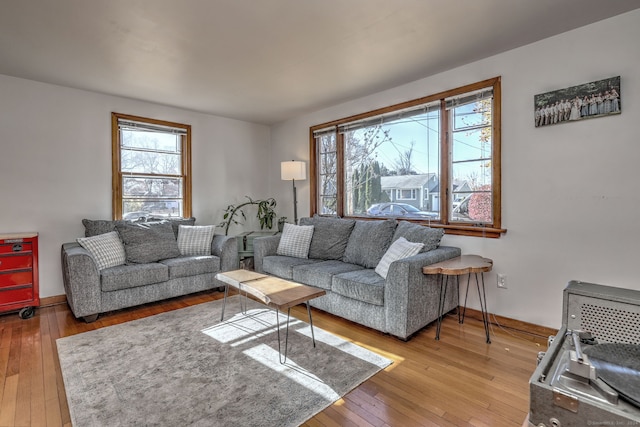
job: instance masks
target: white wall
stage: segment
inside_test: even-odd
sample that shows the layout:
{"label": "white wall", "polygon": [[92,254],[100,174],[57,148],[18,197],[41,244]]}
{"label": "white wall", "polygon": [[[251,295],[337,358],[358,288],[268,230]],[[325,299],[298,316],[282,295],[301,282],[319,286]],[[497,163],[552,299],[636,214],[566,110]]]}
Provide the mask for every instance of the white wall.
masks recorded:
{"label": "white wall", "polygon": [[[640,9],[610,19],[405,85],[290,120],[272,127],[271,186],[278,200],[290,206],[291,188],[278,179],[279,161],[287,159],[309,159],[308,135],[310,126],[424,96],[496,76],[502,76],[502,150],[503,226],[509,230],[499,240],[445,235],[443,244],[462,247],[463,253],[475,253],[494,259],[494,271],[487,276],[488,310],[496,314],[536,324],[557,328],[561,325],[562,289],[573,279],[627,288],[640,289],[636,264],[640,258],[640,190],[640,145],[637,122],[640,117],[640,56],[637,49],[640,36]],[[538,128],[533,125],[533,95],[619,75],[621,79],[622,115]],[[309,215],[309,180],[299,183],[299,216]],[[497,289],[495,273],[507,274],[508,290]],[[475,297],[470,305],[479,308]]]}
{"label": "white wall", "polygon": [[40,296],[44,297],[64,294],[60,263],[60,245],[85,234],[81,219],[111,219],[111,111],[183,123],[192,125],[193,212],[198,224],[218,224],[222,219],[223,210],[228,204],[242,201],[244,195],[261,198],[266,197],[268,185],[263,178],[269,168],[264,160],[269,154],[270,129],[264,126],[137,101],[36,82],[0,75],[0,233],[39,231],[40,269]]}

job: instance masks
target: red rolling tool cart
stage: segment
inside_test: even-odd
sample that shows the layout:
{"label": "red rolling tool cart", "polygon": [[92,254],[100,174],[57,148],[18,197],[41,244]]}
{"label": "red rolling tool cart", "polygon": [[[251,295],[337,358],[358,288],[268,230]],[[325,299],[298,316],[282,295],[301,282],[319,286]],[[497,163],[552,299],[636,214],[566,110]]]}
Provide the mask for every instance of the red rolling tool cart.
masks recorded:
{"label": "red rolling tool cart", "polygon": [[21,318],[26,319],[34,315],[36,307],[40,306],[38,279],[38,233],[12,233],[10,234],[0,234],[0,313],[18,311]]}

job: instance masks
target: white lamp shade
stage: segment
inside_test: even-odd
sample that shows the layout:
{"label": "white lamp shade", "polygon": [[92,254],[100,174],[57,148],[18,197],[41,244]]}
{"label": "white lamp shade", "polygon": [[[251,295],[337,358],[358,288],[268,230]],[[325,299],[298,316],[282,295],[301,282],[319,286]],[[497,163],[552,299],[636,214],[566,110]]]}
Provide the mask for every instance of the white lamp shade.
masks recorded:
{"label": "white lamp shade", "polygon": [[281,162],[281,180],[306,180],[306,163],[303,161],[295,161],[287,161]]}

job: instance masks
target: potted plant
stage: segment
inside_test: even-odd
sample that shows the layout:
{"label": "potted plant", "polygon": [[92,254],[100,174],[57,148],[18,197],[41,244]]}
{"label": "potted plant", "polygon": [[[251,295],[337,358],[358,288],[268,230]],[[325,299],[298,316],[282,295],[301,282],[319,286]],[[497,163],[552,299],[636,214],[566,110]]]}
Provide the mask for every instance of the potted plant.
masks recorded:
{"label": "potted plant", "polygon": [[241,214],[242,220],[246,220],[246,215],[243,209],[248,206],[257,205],[257,217],[260,223],[261,230],[265,228],[270,229],[273,227],[273,221],[276,216],[275,208],[276,206],[276,202],[274,198],[268,198],[263,200],[250,198],[249,196],[244,196],[249,200],[237,205],[228,205],[223,216],[223,220],[219,225],[225,229],[225,235],[228,235],[229,228],[231,224],[240,224],[240,223],[236,215]]}

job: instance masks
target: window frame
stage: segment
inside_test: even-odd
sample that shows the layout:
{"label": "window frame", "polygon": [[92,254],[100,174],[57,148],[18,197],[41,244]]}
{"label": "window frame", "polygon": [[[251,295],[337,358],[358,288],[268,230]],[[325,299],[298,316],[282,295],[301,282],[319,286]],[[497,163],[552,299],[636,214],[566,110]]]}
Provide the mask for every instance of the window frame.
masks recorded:
{"label": "window frame", "polygon": [[[318,149],[314,132],[334,128],[336,132],[336,157],[337,208],[336,215],[325,215],[368,220],[377,219],[372,217],[344,215],[344,203],[345,191],[344,174],[344,136],[338,130],[339,126],[372,117],[387,114],[436,101],[440,102],[440,188],[439,192],[440,208],[440,220],[413,220],[409,221],[444,229],[449,234],[483,237],[498,238],[508,230],[502,228],[501,189],[501,77],[499,76],[420,98],[313,126],[309,130],[310,152],[310,215],[324,215],[317,210],[319,206],[318,159]],[[492,223],[475,224],[449,220],[453,196],[450,191],[452,184],[451,171],[452,167],[451,156],[451,130],[446,100],[450,98],[492,87],[493,93],[491,134],[492,138],[491,150]]]}
{"label": "window frame", "polygon": [[182,214],[183,219],[192,217],[192,189],[191,156],[191,125],[137,116],[112,112],[112,218],[115,220],[122,219],[123,215],[123,174],[121,170],[121,146],[119,124],[119,120],[124,120],[159,126],[183,129],[187,133],[181,137],[181,157],[182,201],[183,205]]}

